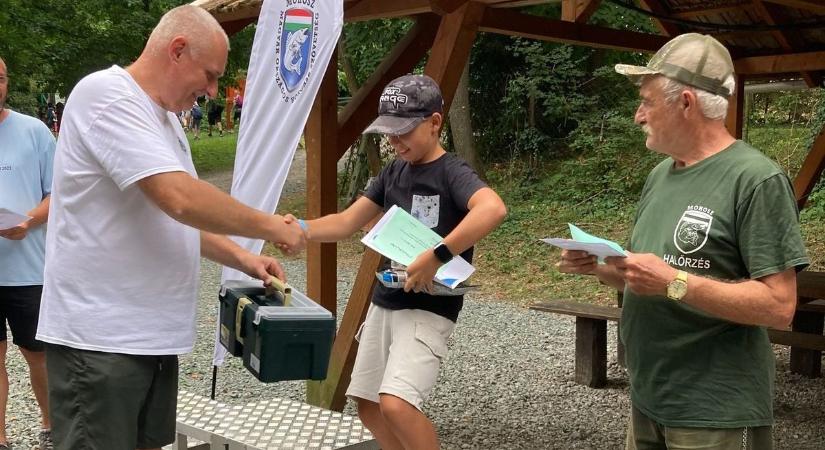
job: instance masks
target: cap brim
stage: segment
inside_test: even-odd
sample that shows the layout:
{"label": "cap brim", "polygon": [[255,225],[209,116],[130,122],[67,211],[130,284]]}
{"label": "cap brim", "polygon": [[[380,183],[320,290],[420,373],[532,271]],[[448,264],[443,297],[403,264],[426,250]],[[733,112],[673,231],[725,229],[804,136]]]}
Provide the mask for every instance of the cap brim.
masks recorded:
{"label": "cap brim", "polygon": [[372,133],[376,133],[388,135],[400,135],[405,134],[411,131],[419,124],[425,121],[428,117],[401,117],[385,115],[384,116],[380,116],[367,127],[363,132],[363,134]]}
{"label": "cap brim", "polygon": [[633,79],[647,75],[653,75],[661,73],[645,66],[640,66],[624,64],[615,64],[615,71],[620,74],[624,75]]}

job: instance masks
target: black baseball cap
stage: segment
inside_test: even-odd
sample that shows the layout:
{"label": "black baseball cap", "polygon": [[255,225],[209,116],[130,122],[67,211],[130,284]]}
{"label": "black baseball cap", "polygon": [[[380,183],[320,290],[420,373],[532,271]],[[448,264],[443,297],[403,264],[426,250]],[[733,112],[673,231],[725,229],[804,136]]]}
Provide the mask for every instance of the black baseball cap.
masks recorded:
{"label": "black baseball cap", "polygon": [[434,113],[441,113],[443,109],[443,100],[439,86],[433,79],[425,75],[405,75],[390,82],[384,89],[379,100],[378,118],[367,127],[363,133],[378,133],[388,135],[400,135],[408,133]]}

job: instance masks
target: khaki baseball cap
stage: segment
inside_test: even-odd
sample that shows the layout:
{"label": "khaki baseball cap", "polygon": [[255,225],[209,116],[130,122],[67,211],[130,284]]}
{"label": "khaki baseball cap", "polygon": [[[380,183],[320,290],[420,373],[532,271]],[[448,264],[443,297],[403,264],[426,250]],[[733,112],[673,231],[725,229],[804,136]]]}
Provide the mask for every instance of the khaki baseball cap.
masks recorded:
{"label": "khaki baseball cap", "polygon": [[650,60],[646,66],[637,66],[618,63],[615,67],[616,72],[627,76],[634,81],[645,75],[661,75],[679,81],[683,83],[721,96],[728,97],[732,94],[723,84],[726,79],[734,73],[734,66],[729,52],[725,46],[711,36],[694,33],[687,33],[678,36],[667,42]]}

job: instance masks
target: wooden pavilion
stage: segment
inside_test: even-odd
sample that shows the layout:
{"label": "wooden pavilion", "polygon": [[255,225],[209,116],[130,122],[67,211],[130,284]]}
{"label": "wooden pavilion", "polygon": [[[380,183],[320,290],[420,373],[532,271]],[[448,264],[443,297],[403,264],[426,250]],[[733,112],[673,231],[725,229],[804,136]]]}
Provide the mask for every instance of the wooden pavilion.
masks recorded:
{"label": "wooden pavilion", "polygon": [[[825,70],[825,1],[815,0],[344,0],[345,21],[363,21],[380,18],[413,17],[416,23],[387,55],[368,80],[339,114],[337,104],[337,60],[332,58],[305,129],[307,152],[307,217],[314,218],[337,211],[336,163],[377,114],[377,101],[383,87],[392,79],[409,72],[429,53],[424,72],[441,84],[446,108],[449,108],[476,36],[480,31],[561,43],[648,53],[654,52],[673,36],[693,31],[713,35],[729,47],[736,64],[737,90],[730,104],[728,127],[737,138],[742,136],[745,82],[801,79],[810,87],[821,87]],[[366,314],[380,260],[376,253],[366,249],[334,344],[328,377],[324,382],[309,384],[307,397],[310,403],[341,411],[357,347],[354,337]],[[314,244],[307,249],[307,287],[309,296],[334,313],[337,300],[336,244]],[[196,0],[196,4],[211,12],[230,35],[257,21],[263,0]],[[628,5],[649,16],[660,34],[649,34],[588,24],[589,18],[600,8],[610,4]],[[820,131],[795,181],[796,195],[801,208],[819,179],[825,165],[825,131]],[[545,3],[561,3],[561,16],[558,20],[522,13],[518,8]],[[819,372],[821,361],[818,353],[801,358]],[[818,332],[822,334],[822,315],[818,319]],[[702,24],[722,24],[711,27]]]}

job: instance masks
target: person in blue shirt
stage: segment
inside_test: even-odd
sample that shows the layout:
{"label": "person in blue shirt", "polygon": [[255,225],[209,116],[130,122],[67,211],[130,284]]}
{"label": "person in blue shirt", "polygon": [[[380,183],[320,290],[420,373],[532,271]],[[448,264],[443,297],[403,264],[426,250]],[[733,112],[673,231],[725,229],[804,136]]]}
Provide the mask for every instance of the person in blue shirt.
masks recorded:
{"label": "person in blue shirt", "polygon": [[35,339],[43,282],[45,238],[52,179],[52,166],[55,148],[55,140],[48,128],[39,120],[10,110],[5,105],[8,88],[7,66],[0,57],[0,207],[30,216],[27,220],[11,228],[0,229],[0,319],[2,326],[0,337],[0,450],[9,449],[5,430],[5,412],[9,391],[9,382],[5,364],[7,349],[6,322],[11,331],[14,344],[18,346],[29,367],[32,388],[41,411],[40,449],[52,449],[48,410],[45,356],[43,343]]}

